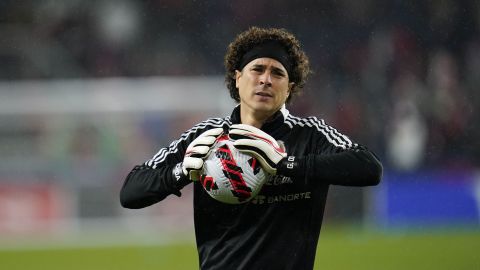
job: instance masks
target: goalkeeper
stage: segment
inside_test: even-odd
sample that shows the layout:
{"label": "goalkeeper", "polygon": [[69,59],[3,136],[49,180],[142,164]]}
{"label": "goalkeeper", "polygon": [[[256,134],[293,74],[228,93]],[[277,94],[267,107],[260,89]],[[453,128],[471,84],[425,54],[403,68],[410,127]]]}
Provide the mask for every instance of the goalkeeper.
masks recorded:
{"label": "goalkeeper", "polygon": [[[229,116],[222,118],[211,118],[194,126],[142,165],[135,166],[126,178],[120,194],[121,205],[127,208],[143,208],[161,201],[172,193],[179,197],[184,186],[193,183],[194,195],[194,221],[200,269],[313,269],[317,244],[321,227],[329,185],[362,186],[378,185],[382,174],[382,165],[373,153],[316,117],[297,117],[289,113],[286,106],[303,87],[310,71],[308,58],[302,50],[298,41],[292,34],[283,29],[253,27],[237,36],[229,46],[225,58],[226,84],[231,96],[238,104]],[[255,199],[245,204],[233,205],[220,203],[209,196],[197,180],[205,158],[216,139],[226,130],[235,141],[235,147],[258,158],[263,168],[272,175]],[[284,145],[282,150],[274,145]],[[274,198],[290,198],[287,200],[278,200]]]}

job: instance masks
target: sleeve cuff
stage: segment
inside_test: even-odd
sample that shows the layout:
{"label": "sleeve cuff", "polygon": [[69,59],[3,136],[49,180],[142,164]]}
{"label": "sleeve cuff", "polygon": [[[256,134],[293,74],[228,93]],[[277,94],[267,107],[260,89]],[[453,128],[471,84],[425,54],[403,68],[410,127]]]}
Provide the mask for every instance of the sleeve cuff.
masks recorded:
{"label": "sleeve cuff", "polygon": [[181,195],[180,189],[181,190],[182,189],[191,182],[188,178],[183,172],[182,167],[182,163],[180,162],[174,166],[172,171],[173,179],[173,186],[175,190],[172,193],[180,197]]}

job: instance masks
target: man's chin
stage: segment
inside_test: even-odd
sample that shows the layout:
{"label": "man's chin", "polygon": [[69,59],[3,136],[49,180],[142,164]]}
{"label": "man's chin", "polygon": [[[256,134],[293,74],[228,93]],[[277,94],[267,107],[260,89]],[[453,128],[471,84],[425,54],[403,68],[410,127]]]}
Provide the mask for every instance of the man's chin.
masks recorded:
{"label": "man's chin", "polygon": [[269,102],[248,102],[250,103],[245,103],[246,106],[250,108],[250,110],[256,114],[268,115],[272,115],[282,107],[278,107],[278,108],[273,104]]}
{"label": "man's chin", "polygon": [[272,106],[268,105],[263,105],[265,106],[260,105],[259,106],[255,106],[254,110],[258,113],[264,114],[267,115],[271,115],[275,113],[278,109]]}

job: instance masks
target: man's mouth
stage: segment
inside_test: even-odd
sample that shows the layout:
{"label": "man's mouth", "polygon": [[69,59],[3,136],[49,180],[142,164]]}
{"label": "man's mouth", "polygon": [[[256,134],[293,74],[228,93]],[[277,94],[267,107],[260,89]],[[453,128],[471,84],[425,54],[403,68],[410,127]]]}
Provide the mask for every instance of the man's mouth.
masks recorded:
{"label": "man's mouth", "polygon": [[270,93],[264,92],[258,92],[254,95],[258,95],[264,97],[273,97]]}

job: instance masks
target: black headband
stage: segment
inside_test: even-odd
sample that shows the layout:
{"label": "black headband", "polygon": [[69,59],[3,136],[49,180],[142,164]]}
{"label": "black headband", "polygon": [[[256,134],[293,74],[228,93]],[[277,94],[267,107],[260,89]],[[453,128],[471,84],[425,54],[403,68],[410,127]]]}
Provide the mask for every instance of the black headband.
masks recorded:
{"label": "black headband", "polygon": [[291,73],[292,65],[285,47],[281,45],[278,41],[271,40],[263,43],[259,44],[252,48],[243,55],[239,63],[238,70],[242,70],[245,66],[253,60],[259,58],[266,57],[274,59],[280,62],[284,67],[289,75],[290,77]]}

